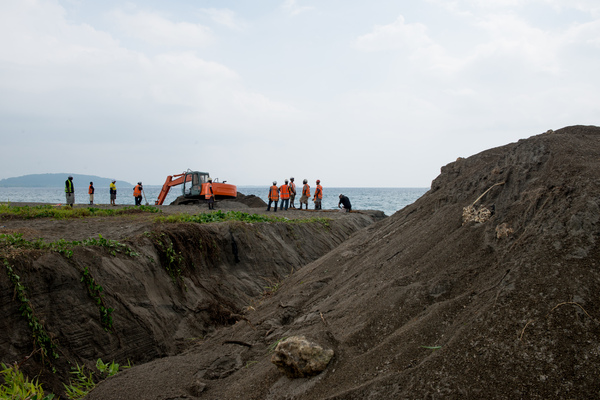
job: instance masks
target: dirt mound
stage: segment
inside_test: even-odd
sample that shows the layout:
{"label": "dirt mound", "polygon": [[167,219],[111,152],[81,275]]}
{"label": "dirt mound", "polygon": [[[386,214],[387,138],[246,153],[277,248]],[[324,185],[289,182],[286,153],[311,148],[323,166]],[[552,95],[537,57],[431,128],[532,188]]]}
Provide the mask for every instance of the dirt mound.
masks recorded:
{"label": "dirt mound", "polygon": [[[225,203],[231,206],[231,205],[235,204],[242,205],[249,208],[260,208],[268,206],[261,198],[254,195],[245,195],[239,192],[238,191],[236,199],[230,198],[231,199],[221,198],[217,195],[216,203]],[[184,205],[196,205],[205,204],[206,200],[199,198],[187,198],[183,196],[178,196],[174,201],[170,203],[171,206]]]}
{"label": "dirt mound", "polygon": [[[600,280],[598,239],[600,212],[600,128],[577,126],[547,133],[481,153],[445,166],[427,194],[400,212],[357,233],[338,248],[287,278],[273,295],[246,314],[247,320],[214,332],[186,353],[140,365],[105,381],[87,397],[93,399],[145,398],[260,399],[520,398],[596,398],[600,389],[598,370],[600,363]],[[290,380],[270,362],[270,351],[280,339],[298,334],[336,352],[327,369],[315,378]]]}
{"label": "dirt mound", "polygon": [[246,205],[251,208],[259,208],[266,207],[267,205],[261,198],[254,195],[245,195],[241,193],[238,192],[237,195],[236,201]]}

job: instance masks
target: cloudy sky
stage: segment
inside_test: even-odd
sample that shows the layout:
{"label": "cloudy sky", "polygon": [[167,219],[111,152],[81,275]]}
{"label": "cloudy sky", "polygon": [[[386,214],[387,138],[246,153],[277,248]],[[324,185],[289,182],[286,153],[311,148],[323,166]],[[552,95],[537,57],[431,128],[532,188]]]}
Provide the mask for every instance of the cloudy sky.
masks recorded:
{"label": "cloudy sky", "polygon": [[428,187],[445,163],[569,124],[598,125],[600,111],[600,3],[596,0],[270,0],[249,1],[207,0],[132,1],[52,0],[0,0],[0,179],[34,173],[59,172],[88,174],[147,184],[161,184],[167,175],[190,169],[210,172],[213,177],[240,185],[265,185],[291,177],[323,180],[324,186]]}

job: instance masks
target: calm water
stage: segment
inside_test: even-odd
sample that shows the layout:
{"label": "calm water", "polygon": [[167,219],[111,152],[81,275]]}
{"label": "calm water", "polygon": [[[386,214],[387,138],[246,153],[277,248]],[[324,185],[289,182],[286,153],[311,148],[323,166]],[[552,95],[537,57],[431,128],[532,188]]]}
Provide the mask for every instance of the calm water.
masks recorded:
{"label": "calm water", "polygon": [[[426,192],[428,188],[334,188],[324,187],[324,197],[322,203],[322,209],[337,209],[338,197],[341,192],[350,198],[353,209],[364,209],[381,210],[388,216],[414,202]],[[8,188],[0,187],[0,202],[35,202],[57,204],[65,203],[64,188]],[[121,188],[117,187],[117,204],[134,205],[134,201],[132,188]],[[267,201],[268,187],[250,187],[238,186],[238,191],[247,195],[253,194]],[[144,186],[147,203],[153,205],[161,190],[161,186]],[[86,187],[75,187],[75,204],[89,204],[89,199]],[[109,204],[109,189],[96,187],[95,204]],[[181,193],[181,189],[176,187],[171,190],[164,203],[168,204],[176,199]],[[309,199],[309,207],[314,208],[313,203]],[[314,187],[311,186],[311,192],[314,193]],[[298,207],[298,195],[296,201]]]}

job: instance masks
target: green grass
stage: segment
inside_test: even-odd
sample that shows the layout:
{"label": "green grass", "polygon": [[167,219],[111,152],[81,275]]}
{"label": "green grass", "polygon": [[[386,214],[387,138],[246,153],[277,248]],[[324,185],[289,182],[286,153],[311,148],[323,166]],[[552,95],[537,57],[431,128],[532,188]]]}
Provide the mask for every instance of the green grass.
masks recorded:
{"label": "green grass", "polygon": [[54,399],[54,394],[45,395],[42,385],[39,383],[37,379],[31,380],[24,376],[16,364],[13,366],[8,366],[3,363],[0,366],[1,367],[0,374],[4,381],[0,386],[0,399],[15,399],[48,400]]}
{"label": "green grass", "polygon": [[68,241],[61,239],[55,242],[46,242],[42,239],[36,239],[32,241],[25,240],[22,234],[18,233],[14,234],[0,234],[0,250],[7,247],[26,249],[48,250],[57,252],[69,258],[73,255],[73,249],[77,246],[89,246],[102,247],[108,249],[113,256],[118,252],[123,253],[129,256],[135,256],[139,255],[128,246],[117,241],[103,238],[100,234],[98,238],[92,238],[81,241]]}
{"label": "green grass", "polygon": [[11,206],[7,204],[0,204],[0,217],[15,217],[24,219],[47,218],[61,219],[80,218],[99,216],[112,216],[142,213],[158,213],[162,212],[158,208],[151,206],[124,207],[115,209],[111,208],[107,208],[85,207],[81,208],[77,207],[73,208],[66,206],[41,205],[37,206]]}
{"label": "green grass", "polygon": [[175,223],[197,223],[201,224],[218,222],[235,221],[250,223],[269,223],[280,222],[296,224],[299,223],[320,223],[325,227],[329,227],[330,218],[305,218],[291,219],[284,217],[267,216],[260,214],[253,214],[237,211],[230,211],[224,212],[219,210],[211,213],[187,214],[175,214],[167,216],[158,216],[155,218],[156,222]]}

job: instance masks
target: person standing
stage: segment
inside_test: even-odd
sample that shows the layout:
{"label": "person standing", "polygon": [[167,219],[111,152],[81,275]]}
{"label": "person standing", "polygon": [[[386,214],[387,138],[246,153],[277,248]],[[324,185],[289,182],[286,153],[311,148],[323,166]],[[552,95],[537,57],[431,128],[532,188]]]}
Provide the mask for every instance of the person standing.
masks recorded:
{"label": "person standing", "polygon": [[89,188],[88,190],[90,205],[93,205],[94,197],[95,187],[94,189],[93,182],[90,182]]}
{"label": "person standing", "polygon": [[133,194],[135,201],[135,206],[141,206],[142,200],[142,192],[143,188],[142,186],[142,182],[138,182],[138,183],[133,189]]}
{"label": "person standing", "polygon": [[296,209],[294,208],[296,208],[294,203],[296,195],[296,186],[294,182],[294,177],[291,177],[290,180],[289,188],[290,196],[290,208]]}
{"label": "person standing", "polygon": [[205,197],[206,200],[208,204],[208,209],[213,211],[214,207],[214,202],[215,202],[213,189],[212,184],[212,180],[213,179],[209,178],[206,186]]}
{"label": "person standing", "polygon": [[113,180],[110,184],[109,186],[110,202],[112,206],[116,206],[115,202],[116,200],[117,191],[115,183],[116,183],[116,180]]}
{"label": "person standing", "polygon": [[73,178],[72,176],[68,176],[68,178],[65,182],[65,186],[66,202],[68,206],[73,207],[75,195],[74,197],[74,191]]}
{"label": "person standing", "polygon": [[339,198],[338,208],[343,208],[346,212],[350,212],[351,210],[351,205],[350,201],[348,197],[340,193]]}
{"label": "person standing", "polygon": [[316,188],[314,197],[313,201],[315,202],[315,210],[322,210],[321,205],[323,194],[323,189],[321,185],[320,184],[320,180],[316,180]]}
{"label": "person standing", "polygon": [[274,201],[274,212],[276,212],[279,199],[279,189],[277,186],[277,182],[273,180],[273,185],[269,188],[268,199],[268,206],[266,210],[266,211],[270,211],[271,205]]}
{"label": "person standing", "polygon": [[310,192],[310,187],[307,182],[307,178],[303,180],[303,185],[302,194],[300,200],[300,210],[302,210],[302,204],[306,204],[305,205],[306,210],[308,210],[308,200],[311,195]]}
{"label": "person standing", "polygon": [[289,201],[290,195],[288,182],[289,182],[286,178],[285,183],[285,184],[280,187],[281,203],[281,209],[287,210],[289,206]]}

